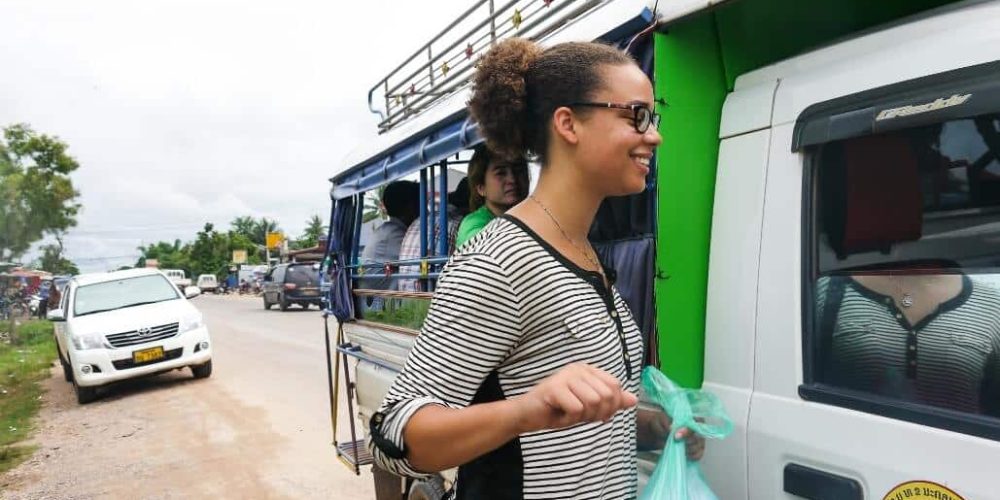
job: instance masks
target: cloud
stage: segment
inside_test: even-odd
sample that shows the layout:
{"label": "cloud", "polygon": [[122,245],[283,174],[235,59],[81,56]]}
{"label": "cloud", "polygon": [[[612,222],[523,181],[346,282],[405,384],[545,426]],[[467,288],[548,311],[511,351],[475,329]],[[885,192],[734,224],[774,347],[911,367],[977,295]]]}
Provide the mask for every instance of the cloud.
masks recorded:
{"label": "cloud", "polygon": [[252,3],[229,1],[78,2],[66,0],[0,3],[0,30],[6,42],[0,46],[0,65],[6,74],[0,81],[0,125],[27,121],[39,132],[61,136],[82,166],[73,176],[84,208],[77,227],[66,236],[66,251],[86,272],[134,262],[137,245],[162,240],[191,239],[206,221],[225,228],[236,215],[276,217],[288,234],[298,235],[311,214],[329,214],[328,179],[345,155],[362,141],[376,137],[376,118],[367,111],[367,89],[466,8],[467,1],[440,0],[433,3],[389,1]]}

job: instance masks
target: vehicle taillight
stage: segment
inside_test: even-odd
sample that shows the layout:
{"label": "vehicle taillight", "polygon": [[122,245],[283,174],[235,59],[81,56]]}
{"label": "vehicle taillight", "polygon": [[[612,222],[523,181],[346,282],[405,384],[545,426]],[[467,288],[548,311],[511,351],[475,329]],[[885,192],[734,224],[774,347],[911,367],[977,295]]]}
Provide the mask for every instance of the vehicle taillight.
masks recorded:
{"label": "vehicle taillight", "polygon": [[295,289],[297,285],[294,283],[286,283],[285,282],[284,287],[287,290],[291,290]]}

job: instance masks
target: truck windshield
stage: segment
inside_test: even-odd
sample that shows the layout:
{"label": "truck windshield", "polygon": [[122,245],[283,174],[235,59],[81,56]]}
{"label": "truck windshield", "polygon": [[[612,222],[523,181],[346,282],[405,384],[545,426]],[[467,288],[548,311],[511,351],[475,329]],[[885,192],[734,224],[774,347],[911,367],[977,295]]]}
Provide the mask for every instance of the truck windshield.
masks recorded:
{"label": "truck windshield", "polygon": [[74,305],[74,315],[79,316],[140,305],[178,299],[179,295],[171,284],[160,275],[149,275],[81,286],[76,291]]}

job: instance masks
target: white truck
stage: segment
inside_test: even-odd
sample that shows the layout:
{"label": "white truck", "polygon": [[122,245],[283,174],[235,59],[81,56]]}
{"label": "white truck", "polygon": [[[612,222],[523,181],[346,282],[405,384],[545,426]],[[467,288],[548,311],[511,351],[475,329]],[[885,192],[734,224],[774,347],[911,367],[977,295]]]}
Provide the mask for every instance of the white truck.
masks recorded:
{"label": "white truck", "polygon": [[190,278],[188,278],[185,271],[180,269],[164,269],[162,271],[174,285],[183,291],[186,287],[191,286],[192,283]]}

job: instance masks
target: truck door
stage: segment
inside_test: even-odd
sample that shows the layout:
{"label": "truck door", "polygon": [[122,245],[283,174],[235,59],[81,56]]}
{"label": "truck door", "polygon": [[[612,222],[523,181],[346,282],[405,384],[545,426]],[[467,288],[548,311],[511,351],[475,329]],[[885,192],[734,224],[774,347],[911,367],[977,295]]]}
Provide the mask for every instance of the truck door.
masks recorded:
{"label": "truck door", "polygon": [[[1000,263],[1000,67],[1000,37],[991,29],[991,44],[936,27],[931,18],[918,28],[904,26],[898,38],[881,33],[876,45],[860,39],[815,56],[828,59],[835,50],[841,63],[814,65],[804,59],[799,66],[815,70],[785,77],[776,93],[762,233],[754,383],[749,422],[749,498],[764,500],[784,498],[845,499],[963,499],[1000,498],[992,472],[1000,461]],[[959,16],[969,30],[986,14],[1000,15],[995,3],[990,11]]]}
{"label": "truck door", "polygon": [[759,282],[760,243],[768,149],[771,135],[768,126],[777,82],[771,81],[748,88],[739,88],[728,96],[723,109],[713,209],[706,317],[704,388],[720,397],[734,423],[734,432],[722,441],[709,443],[702,466],[713,490],[721,499],[747,498],[747,433],[754,368],[756,297]]}

